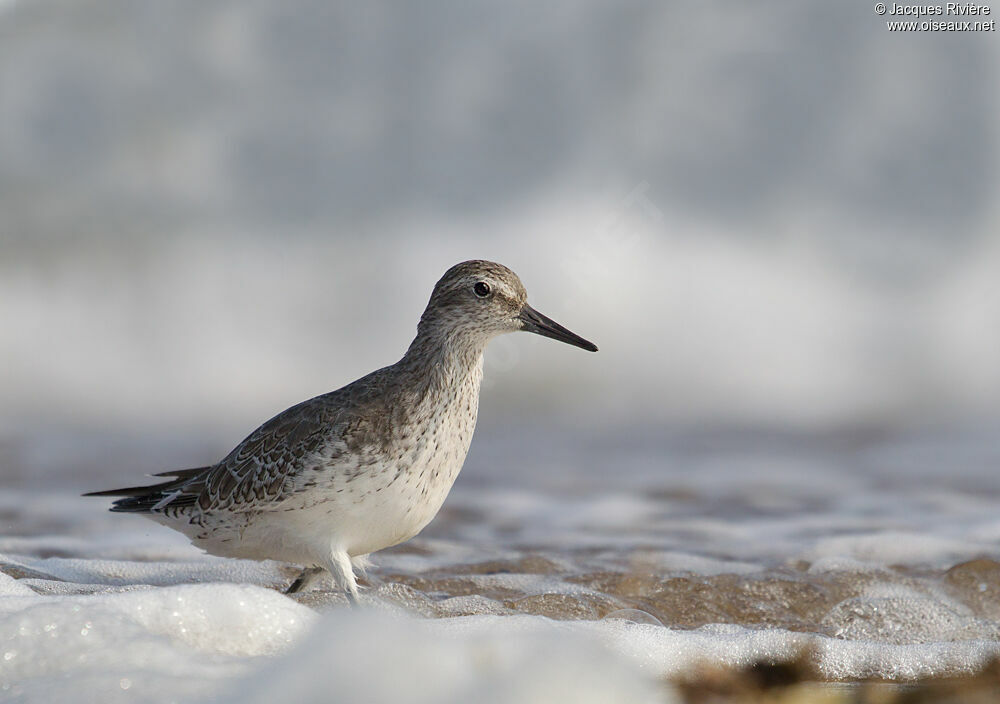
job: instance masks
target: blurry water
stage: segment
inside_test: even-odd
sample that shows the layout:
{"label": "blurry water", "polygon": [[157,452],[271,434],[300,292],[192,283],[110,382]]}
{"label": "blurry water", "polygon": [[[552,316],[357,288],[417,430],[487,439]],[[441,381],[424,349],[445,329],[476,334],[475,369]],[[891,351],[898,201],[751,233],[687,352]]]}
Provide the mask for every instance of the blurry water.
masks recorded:
{"label": "blurry water", "polygon": [[227,438],[295,401],[340,385],[401,355],[435,279],[458,260],[479,257],[501,260],[522,274],[536,307],[600,344],[594,358],[534,341],[503,339],[490,352],[485,408],[505,416],[550,411],[599,421],[658,420],[816,426],[963,417],[1000,412],[1000,216],[996,210],[999,46],[989,34],[889,34],[869,5],[772,1],[745,10],[716,4],[580,3],[563,7],[369,3],[359,6],[306,2],[133,2],[37,0],[10,4],[0,15],[0,412],[3,423],[215,427]]}
{"label": "blurry water", "polygon": [[[623,609],[640,610],[671,628],[689,629],[719,623],[748,628],[776,628],[856,641],[902,644],[1000,639],[1000,572],[997,467],[1000,451],[996,427],[956,428],[946,432],[802,434],[724,430],[674,431],[640,428],[601,435],[551,427],[514,426],[496,429],[475,443],[466,468],[438,518],[417,539],[378,554],[369,582],[372,599],[400,603],[424,616],[541,614],[557,619],[598,619]],[[91,489],[138,478],[121,469],[50,457],[52,464],[36,474],[24,465],[20,481],[8,483],[1,508],[6,533],[0,543],[10,573],[43,593],[77,591],[60,580],[116,585],[235,581],[282,587],[294,574],[293,569],[203,557],[178,534],[138,517],[106,514],[106,502],[48,488],[57,473],[60,485]],[[300,596],[304,603],[323,609],[343,599],[337,592],[321,591]],[[117,445],[116,463],[144,450],[141,446]],[[901,661],[881,674],[900,677],[912,663]],[[835,676],[861,676],[850,669]]]}

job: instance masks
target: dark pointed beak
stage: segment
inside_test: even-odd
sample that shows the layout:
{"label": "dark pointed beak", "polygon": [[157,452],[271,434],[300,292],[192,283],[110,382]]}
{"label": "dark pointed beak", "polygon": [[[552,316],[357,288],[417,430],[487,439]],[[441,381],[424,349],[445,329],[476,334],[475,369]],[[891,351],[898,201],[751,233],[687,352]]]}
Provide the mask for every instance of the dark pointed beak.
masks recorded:
{"label": "dark pointed beak", "polygon": [[525,304],[518,317],[522,322],[522,330],[534,333],[560,341],[593,352],[598,351],[598,347],[591,342],[579,336]]}

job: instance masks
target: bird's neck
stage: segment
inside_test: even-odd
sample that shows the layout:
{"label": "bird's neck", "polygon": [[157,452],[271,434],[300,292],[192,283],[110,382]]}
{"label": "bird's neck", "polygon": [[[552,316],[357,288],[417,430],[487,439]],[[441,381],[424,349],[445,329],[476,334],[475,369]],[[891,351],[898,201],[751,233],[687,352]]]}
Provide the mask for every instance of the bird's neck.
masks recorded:
{"label": "bird's neck", "polygon": [[459,389],[478,395],[482,375],[483,353],[488,340],[457,334],[443,334],[438,330],[421,325],[416,336],[399,363],[401,368],[421,379],[427,384],[429,392],[442,391],[448,392]]}

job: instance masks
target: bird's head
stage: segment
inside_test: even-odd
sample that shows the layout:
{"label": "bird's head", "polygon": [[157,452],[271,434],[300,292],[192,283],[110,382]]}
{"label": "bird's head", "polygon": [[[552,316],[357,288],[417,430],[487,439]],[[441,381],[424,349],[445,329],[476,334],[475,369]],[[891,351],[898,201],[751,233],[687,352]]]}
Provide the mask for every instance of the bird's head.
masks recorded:
{"label": "bird's head", "polygon": [[518,276],[506,266],[483,260],[470,260],[451,267],[436,284],[427,307],[421,319],[421,328],[433,329],[439,334],[462,335],[485,342],[496,335],[523,330],[564,342],[591,351],[598,351],[596,346],[533,309],[527,302],[527,292]]}

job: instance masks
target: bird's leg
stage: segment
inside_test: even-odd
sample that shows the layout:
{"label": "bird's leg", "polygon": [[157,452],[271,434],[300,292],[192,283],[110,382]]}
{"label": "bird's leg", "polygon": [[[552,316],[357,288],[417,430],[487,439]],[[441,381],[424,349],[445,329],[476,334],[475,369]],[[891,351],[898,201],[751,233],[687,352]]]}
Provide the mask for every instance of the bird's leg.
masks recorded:
{"label": "bird's leg", "polygon": [[323,567],[308,567],[294,580],[290,586],[284,593],[291,594],[304,591],[318,578],[326,571]]}
{"label": "bird's leg", "polygon": [[352,564],[349,556],[346,551],[340,550],[333,548],[331,551],[327,568],[334,578],[336,582],[345,592],[349,602],[354,607],[358,607],[358,590]]}

